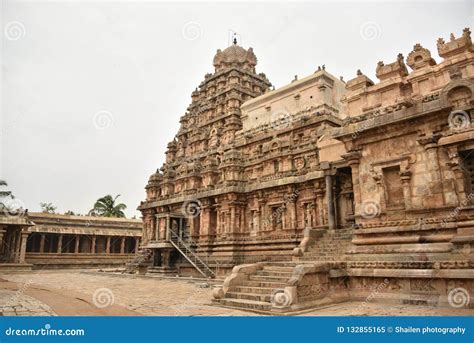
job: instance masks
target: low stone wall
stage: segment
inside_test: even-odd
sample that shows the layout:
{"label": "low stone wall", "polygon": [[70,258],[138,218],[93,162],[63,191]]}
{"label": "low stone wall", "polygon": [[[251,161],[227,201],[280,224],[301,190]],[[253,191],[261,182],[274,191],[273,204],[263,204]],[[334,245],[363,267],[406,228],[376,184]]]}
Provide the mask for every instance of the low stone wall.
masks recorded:
{"label": "low stone wall", "polygon": [[[298,264],[293,267],[293,273],[284,286],[273,289],[268,305],[264,311],[276,314],[289,314],[299,311],[347,301],[359,301],[363,307],[364,303],[377,302],[398,304],[425,305],[456,308],[474,308],[474,302],[470,298],[474,291],[474,270],[470,263],[450,261],[431,266],[428,261],[421,265],[414,262],[403,264],[397,269],[377,268],[382,266],[391,267],[385,262],[313,262]],[[238,286],[269,264],[260,263],[242,265],[234,267],[230,276],[226,278],[223,287],[215,289],[213,295],[216,300],[225,298],[227,293],[232,286]]]}
{"label": "low stone wall", "polygon": [[133,259],[134,254],[111,254],[107,255],[93,254],[71,254],[63,253],[59,254],[49,253],[26,253],[26,262],[33,265],[33,269],[50,269],[73,268],[102,268],[125,267],[126,263]]}
{"label": "low stone wall", "polygon": [[293,274],[284,289],[276,290],[273,295],[272,308],[272,312],[282,312],[297,311],[301,310],[349,300],[349,295],[347,285],[344,280],[345,274],[340,268],[344,266],[338,263],[328,262],[316,262],[314,263],[297,265],[294,269]]}

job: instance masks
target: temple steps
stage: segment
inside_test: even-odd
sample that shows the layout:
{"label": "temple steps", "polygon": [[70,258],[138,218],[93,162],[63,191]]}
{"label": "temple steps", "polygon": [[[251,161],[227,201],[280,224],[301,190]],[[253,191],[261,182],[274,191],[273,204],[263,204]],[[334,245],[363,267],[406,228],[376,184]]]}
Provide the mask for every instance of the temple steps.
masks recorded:
{"label": "temple steps", "polygon": [[254,301],[255,300],[239,299],[225,298],[219,300],[219,303],[224,306],[229,307],[235,308],[242,309],[265,311],[270,311],[272,306],[270,302]]}
{"label": "temple steps", "polygon": [[262,294],[271,294],[272,290],[272,288],[266,287],[260,287],[240,286],[234,286],[229,288],[229,292],[236,293],[243,293]]}
{"label": "temple steps", "polygon": [[262,276],[280,276],[291,277],[292,273],[292,269],[291,267],[289,271],[279,271],[267,270],[259,271],[258,270],[257,275]]}
{"label": "temple steps", "polygon": [[298,262],[323,261],[343,261],[348,250],[352,248],[352,229],[338,229],[334,231],[328,231],[321,235],[308,249],[303,255],[297,258]]}
{"label": "temple steps", "polygon": [[262,287],[279,288],[283,287],[287,284],[284,282],[264,281],[244,281],[243,280],[242,285],[246,286],[255,287]]}
{"label": "temple steps", "polygon": [[292,275],[285,276],[281,276],[263,275],[253,275],[249,277],[249,280],[254,281],[265,281],[286,282],[291,276]]}
{"label": "temple steps", "polygon": [[248,280],[242,280],[238,286],[231,286],[223,298],[214,301],[223,306],[242,309],[245,310],[270,311],[272,307],[271,301],[274,290],[280,288],[284,288],[291,277],[296,263],[292,262],[271,262],[265,264],[262,269],[258,270],[254,275],[250,275]]}
{"label": "temple steps", "polygon": [[236,299],[251,300],[261,302],[265,302],[269,303],[271,300],[271,294],[264,294],[252,293],[232,292],[228,292],[226,295],[227,298],[232,299]]}

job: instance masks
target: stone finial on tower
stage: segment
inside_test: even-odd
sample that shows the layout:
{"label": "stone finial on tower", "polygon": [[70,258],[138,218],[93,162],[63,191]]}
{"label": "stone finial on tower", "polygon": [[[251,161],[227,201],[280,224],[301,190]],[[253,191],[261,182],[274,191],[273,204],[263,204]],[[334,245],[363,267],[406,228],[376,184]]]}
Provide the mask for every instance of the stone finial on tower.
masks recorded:
{"label": "stone finial on tower", "polygon": [[403,54],[399,53],[395,62],[385,65],[383,61],[379,61],[376,70],[376,74],[377,78],[382,81],[393,77],[400,76],[404,76],[408,75],[408,71],[404,62]]}
{"label": "stone finial on tower", "polygon": [[417,43],[414,46],[412,51],[408,55],[407,60],[407,64],[411,69],[415,70],[423,68],[427,66],[431,66],[436,65],[435,61],[431,56],[431,52],[427,49],[422,47],[421,44]]}
{"label": "stone finial on tower", "polygon": [[255,71],[255,67],[257,63],[257,59],[254,53],[252,47],[246,50],[237,44],[236,38],[234,38],[234,44],[233,44],[221,52],[220,48],[216,53],[213,62],[216,71],[220,71],[228,68],[235,67]]}
{"label": "stone finial on tower", "polygon": [[365,87],[369,87],[375,84],[374,83],[374,82],[367,77],[367,76],[362,73],[360,69],[358,69],[357,72],[357,77],[347,81],[346,85],[346,89],[352,91],[360,89]]}
{"label": "stone finial on tower", "polygon": [[449,42],[445,42],[444,38],[439,38],[437,41],[437,47],[439,55],[445,59],[462,53],[467,51],[474,52],[474,50],[471,39],[471,32],[469,28],[464,28],[462,36],[456,39],[453,33],[451,33]]}

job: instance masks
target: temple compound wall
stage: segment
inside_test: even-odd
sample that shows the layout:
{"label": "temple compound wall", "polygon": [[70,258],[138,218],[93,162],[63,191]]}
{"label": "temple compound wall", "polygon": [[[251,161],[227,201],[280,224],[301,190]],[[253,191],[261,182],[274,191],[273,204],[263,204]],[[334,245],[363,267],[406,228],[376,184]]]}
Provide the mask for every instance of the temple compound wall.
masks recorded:
{"label": "temple compound wall", "polygon": [[232,267],[245,263],[233,271],[225,287],[217,296],[224,305],[239,306],[239,282],[253,286],[271,276],[274,281],[286,274],[293,275],[287,285],[297,308],[297,298],[314,303],[321,297],[344,300],[365,298],[377,289],[375,297],[402,300],[408,303],[447,304],[450,291],[462,288],[472,294],[474,277],[472,245],[474,237],[473,187],[474,179],[474,130],[472,124],[473,106],[474,52],[469,29],[465,29],[460,37],[451,36],[449,41],[439,40],[437,46],[441,62],[436,63],[428,50],[417,43],[405,59],[400,53],[392,63],[379,62],[376,67],[377,84],[359,71],[354,79],[345,82],[320,67],[311,75],[273,91],[264,74],[255,74],[256,58],[251,48],[247,50],[235,44],[223,51],[218,51],[214,59],[215,73],[208,75],[192,95],[192,103],[180,121],[181,127],[175,139],[169,143],[164,165],[152,175],[146,187],[147,199],[139,205],[144,221],[143,247],[154,252],[153,266],[169,268],[182,274],[192,274],[194,269],[170,238],[177,237],[188,244],[217,274],[228,275]]}
{"label": "temple compound wall", "polygon": [[[10,223],[3,226],[0,253],[2,257],[2,269],[20,270],[26,268],[40,269],[51,268],[89,268],[122,267],[138,253],[142,229],[141,220],[118,218],[112,218],[41,213],[29,212],[21,216],[14,217],[0,216]],[[21,225],[12,225],[16,221],[22,221]]]}

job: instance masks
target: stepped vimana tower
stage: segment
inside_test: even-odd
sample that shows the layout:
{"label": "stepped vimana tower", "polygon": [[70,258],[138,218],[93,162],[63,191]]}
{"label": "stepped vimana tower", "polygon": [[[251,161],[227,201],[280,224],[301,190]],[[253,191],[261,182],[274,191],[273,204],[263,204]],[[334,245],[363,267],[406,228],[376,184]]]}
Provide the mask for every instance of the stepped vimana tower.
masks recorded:
{"label": "stepped vimana tower", "polygon": [[236,42],[224,50],[218,50],[213,61],[214,69],[192,94],[192,102],[180,120],[181,126],[174,140],[168,144],[165,164],[149,178],[146,188],[147,198],[139,206],[144,223],[141,267],[149,273],[169,273],[184,275],[227,276],[223,287],[215,290],[215,301],[224,306],[249,308],[256,311],[291,311],[339,301],[372,299],[420,304],[472,306],[474,267],[472,247],[474,239],[474,127],[471,123],[473,112],[474,50],[469,29],[464,29],[461,36],[438,40],[437,49],[442,61],[437,63],[426,48],[417,43],[405,59],[400,53],[393,63],[378,62],[376,68],[377,84],[359,71],[354,79],[345,82],[327,72],[324,65],[316,68],[315,73],[273,91],[265,74],[256,72],[257,59],[252,49],[241,48]]}

